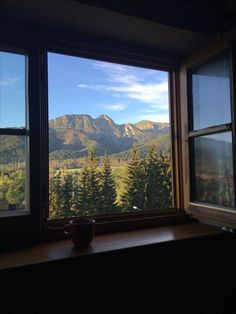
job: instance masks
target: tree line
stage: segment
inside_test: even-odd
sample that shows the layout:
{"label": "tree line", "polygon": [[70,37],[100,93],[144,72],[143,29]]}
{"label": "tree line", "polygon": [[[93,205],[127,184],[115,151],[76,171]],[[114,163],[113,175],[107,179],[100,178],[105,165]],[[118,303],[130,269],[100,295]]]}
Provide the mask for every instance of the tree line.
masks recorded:
{"label": "tree line", "polygon": [[124,190],[122,191],[118,203],[116,184],[112,174],[111,162],[109,156],[104,156],[103,160],[102,167],[98,166],[97,158],[94,152],[90,150],[80,173],[69,173],[62,175],[60,171],[50,176],[49,185],[49,197],[50,219],[63,218],[77,215],[82,216],[129,211],[162,208],[166,208],[170,207],[172,203],[171,190],[171,164],[170,155],[157,154],[154,147],[150,148],[148,154],[144,159],[140,159],[137,150],[134,146],[131,152],[131,157],[127,164],[126,178],[124,180]]}
{"label": "tree line", "polygon": [[[140,158],[136,146],[131,149],[131,156],[127,163],[125,175],[123,179],[123,188],[119,190],[112,174],[112,170],[110,156],[104,155],[101,167],[95,153],[91,150],[85,160],[82,168],[80,172],[60,171],[51,171],[49,179],[49,214],[51,219],[57,219],[75,216],[85,216],[109,213],[114,213],[148,209],[165,208],[170,207],[172,203],[171,190],[171,163],[170,154],[161,154],[156,151],[154,147],[150,148],[145,158]],[[0,177],[0,209],[8,209],[4,206],[14,209],[23,209],[25,206],[25,171],[21,169],[14,172],[6,174],[2,173]]]}

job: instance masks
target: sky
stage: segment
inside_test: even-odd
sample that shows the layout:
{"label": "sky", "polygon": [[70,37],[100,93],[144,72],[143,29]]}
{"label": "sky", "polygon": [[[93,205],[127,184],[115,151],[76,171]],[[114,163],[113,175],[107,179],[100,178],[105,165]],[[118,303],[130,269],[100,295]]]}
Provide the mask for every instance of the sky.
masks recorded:
{"label": "sky", "polygon": [[26,122],[25,119],[26,107],[25,78],[26,57],[24,55],[2,52],[0,52],[0,127],[3,128],[12,127],[10,128],[25,127]]}
{"label": "sky", "polygon": [[[88,114],[94,118],[102,114],[108,115],[118,124],[130,122],[135,123],[142,120],[149,120],[157,122],[169,122],[168,77],[167,72],[117,64],[53,53],[48,53],[49,113],[49,120],[65,114]],[[194,115],[194,127],[199,128],[231,122],[230,103],[229,70],[225,61],[220,60],[202,68],[193,75],[194,91],[193,95]],[[27,60],[24,55],[14,53],[0,52],[0,127],[24,127],[26,112],[26,68]]]}
{"label": "sky", "polygon": [[129,123],[135,123],[142,120],[149,120],[157,122],[169,122],[168,78],[167,72],[117,64],[89,59],[75,57],[52,53],[48,53],[48,71],[49,93],[49,120],[65,114],[89,114],[93,119],[99,116],[105,114],[112,118],[116,124]]}

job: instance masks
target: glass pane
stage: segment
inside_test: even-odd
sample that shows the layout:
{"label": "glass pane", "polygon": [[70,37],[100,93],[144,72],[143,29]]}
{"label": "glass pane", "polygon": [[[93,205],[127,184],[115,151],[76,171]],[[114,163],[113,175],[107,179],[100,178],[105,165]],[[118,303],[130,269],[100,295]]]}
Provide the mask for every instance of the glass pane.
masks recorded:
{"label": "glass pane", "polygon": [[194,138],[195,164],[194,162],[195,174],[195,196],[194,200],[209,203],[216,205],[228,207],[235,207],[234,191],[233,170],[232,143],[232,136],[231,132],[226,132]]}
{"label": "glass pane", "polygon": [[49,181],[50,206],[49,215],[51,219],[72,216],[83,216],[109,213],[136,212],[151,209],[168,208],[172,206],[172,199],[169,114],[168,85],[168,72],[159,71],[74,57],[49,53],[48,58],[49,106],[49,157],[50,165]]}
{"label": "glass pane", "polygon": [[221,57],[213,60],[203,65],[193,72],[192,79],[193,114],[193,126],[194,130],[196,130],[208,127],[227,123],[231,122],[230,93],[230,89],[229,66],[228,60],[226,56]]}
{"label": "glass pane", "polygon": [[26,57],[23,55],[13,53],[3,52],[0,51],[0,128],[25,128],[26,126],[26,64]]}
{"label": "glass pane", "polygon": [[25,136],[13,136],[1,135],[0,138],[0,215],[5,212],[22,211],[28,209],[28,183],[26,186],[28,174],[26,155],[27,140]]}

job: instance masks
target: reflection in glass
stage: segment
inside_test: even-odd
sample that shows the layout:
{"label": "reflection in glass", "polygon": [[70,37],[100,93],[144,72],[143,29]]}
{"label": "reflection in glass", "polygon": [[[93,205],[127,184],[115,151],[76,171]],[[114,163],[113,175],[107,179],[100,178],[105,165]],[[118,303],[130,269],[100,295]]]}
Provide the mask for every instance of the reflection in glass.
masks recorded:
{"label": "reflection in glass", "polygon": [[200,67],[193,72],[192,79],[193,114],[193,129],[196,130],[208,127],[227,123],[231,122],[230,95],[230,89],[229,66],[227,58],[224,56],[219,58],[215,59]]}
{"label": "reflection in glass", "polygon": [[232,143],[232,136],[231,132],[225,132],[212,135],[197,137],[193,140],[195,157],[194,165],[195,173],[194,172],[195,180],[195,193],[194,201],[198,201],[226,207],[234,207],[235,202],[234,195],[233,170]]}
{"label": "reflection in glass", "polygon": [[6,211],[26,210],[28,207],[28,198],[26,195],[27,172],[26,151],[26,136],[13,136],[1,135],[0,138],[0,214]]}
{"label": "reflection in glass", "polygon": [[0,51],[0,128],[25,128],[26,124],[25,118],[26,112],[25,107],[26,109],[26,57],[23,55],[12,53],[4,52]]}

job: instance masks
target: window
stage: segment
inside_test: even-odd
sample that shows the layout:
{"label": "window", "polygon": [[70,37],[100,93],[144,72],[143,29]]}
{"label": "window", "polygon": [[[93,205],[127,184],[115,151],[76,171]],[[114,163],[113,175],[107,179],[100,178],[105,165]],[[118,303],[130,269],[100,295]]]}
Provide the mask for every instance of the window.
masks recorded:
{"label": "window", "polygon": [[168,72],[95,60],[49,52],[48,57],[49,158],[49,219],[57,219],[76,216],[95,216],[107,214],[121,214],[131,212],[138,213],[153,210],[172,208],[172,179],[171,142]]}
{"label": "window", "polygon": [[[223,227],[235,227],[235,147],[234,143],[235,133],[235,104],[233,87],[235,84],[233,66],[232,51],[225,50],[211,57],[206,58],[204,54],[197,58],[186,61],[181,70],[185,75],[187,90],[182,92],[182,118],[188,120],[188,125],[183,119],[182,130],[184,135],[182,144],[183,150],[184,163],[183,170],[185,180],[184,184],[186,188],[184,189],[185,199],[185,209],[202,222],[219,225]],[[184,85],[184,75],[180,84]]]}
{"label": "window", "polygon": [[225,54],[212,60],[192,71],[191,76],[192,84],[192,103],[191,130],[189,134],[190,142],[191,175],[193,183],[191,197],[191,201],[201,202],[231,208],[235,207],[234,192],[232,136],[230,84],[230,72],[228,55]]}
{"label": "window", "polygon": [[25,214],[29,213],[29,138],[28,115],[28,109],[27,60],[27,56],[23,54],[0,51],[0,216],[8,216],[12,215]]}
{"label": "window", "polygon": [[55,228],[62,235],[62,227],[70,217],[93,216],[96,220],[98,233],[139,228],[175,221],[183,221],[184,214],[176,210],[180,208],[180,198],[176,191],[180,180],[179,171],[179,155],[177,151],[177,136],[175,97],[170,91],[177,73],[172,72],[173,63],[166,61],[164,66],[160,68],[160,60],[150,51],[150,57],[121,49],[104,47],[100,50],[93,46],[70,49],[65,42],[62,48],[56,41],[52,46],[28,40],[26,34],[18,41],[14,39],[1,46],[0,59],[0,237],[6,243],[12,244],[38,240],[43,236],[56,235]]}

